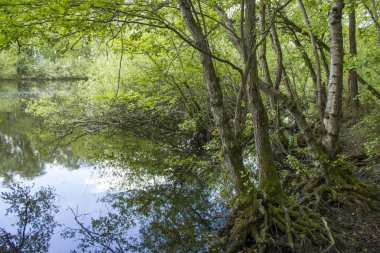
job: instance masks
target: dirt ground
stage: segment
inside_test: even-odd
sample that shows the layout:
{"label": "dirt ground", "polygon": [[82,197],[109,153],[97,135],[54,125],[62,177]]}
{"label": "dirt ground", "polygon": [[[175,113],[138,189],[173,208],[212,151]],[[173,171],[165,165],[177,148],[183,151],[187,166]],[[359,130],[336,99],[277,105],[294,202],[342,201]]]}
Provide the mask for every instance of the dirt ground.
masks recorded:
{"label": "dirt ground", "polygon": [[[338,207],[332,207],[324,211],[323,216],[324,214],[334,233],[337,241],[337,250],[327,252],[368,253],[380,253],[380,210],[374,210],[365,206],[357,205],[336,208]],[[364,140],[361,136],[357,135],[347,127],[343,127],[341,138],[342,153],[350,158],[355,169],[354,173],[356,177],[379,188],[380,184],[380,154],[373,157],[367,157],[365,153],[365,149],[363,144]],[[377,200],[380,201],[380,193]]]}

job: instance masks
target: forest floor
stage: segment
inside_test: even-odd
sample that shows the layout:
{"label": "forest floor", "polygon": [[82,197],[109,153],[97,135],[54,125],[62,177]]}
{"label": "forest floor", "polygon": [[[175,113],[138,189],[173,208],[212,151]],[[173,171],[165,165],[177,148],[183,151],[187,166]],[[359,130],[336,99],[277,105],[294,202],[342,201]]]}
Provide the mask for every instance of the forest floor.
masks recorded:
{"label": "forest floor", "polygon": [[[380,214],[379,210],[374,210],[368,207],[360,205],[354,206],[334,207],[330,207],[324,210],[321,214],[325,217],[333,231],[338,242],[337,243],[338,252],[367,253],[380,253]],[[356,173],[358,177],[364,181],[379,184],[380,180],[380,163],[369,166],[365,168],[360,168]]]}
{"label": "forest floor", "polygon": [[[337,239],[337,252],[368,253],[380,253],[380,211],[358,204],[358,205],[339,207],[329,207],[321,212],[325,216]],[[345,125],[342,129],[341,141],[342,153],[350,159],[355,169],[354,173],[357,178],[371,184],[380,186],[380,155],[369,157],[365,154],[364,139],[354,131],[352,127]]]}

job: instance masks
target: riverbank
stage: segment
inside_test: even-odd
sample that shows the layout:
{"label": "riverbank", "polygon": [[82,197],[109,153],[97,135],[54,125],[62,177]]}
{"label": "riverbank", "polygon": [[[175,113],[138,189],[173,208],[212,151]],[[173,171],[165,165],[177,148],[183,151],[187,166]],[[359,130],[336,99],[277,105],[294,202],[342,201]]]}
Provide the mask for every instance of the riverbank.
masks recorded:
{"label": "riverbank", "polygon": [[86,77],[49,77],[51,78],[43,77],[16,77],[6,78],[0,77],[0,81],[80,81],[82,80],[86,81],[90,78]]}

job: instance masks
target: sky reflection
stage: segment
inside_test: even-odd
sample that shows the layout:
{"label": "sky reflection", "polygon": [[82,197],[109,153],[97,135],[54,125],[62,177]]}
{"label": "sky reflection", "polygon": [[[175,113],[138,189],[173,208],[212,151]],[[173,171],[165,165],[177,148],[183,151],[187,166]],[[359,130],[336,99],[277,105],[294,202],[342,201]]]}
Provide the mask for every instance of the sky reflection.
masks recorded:
{"label": "sky reflection", "polygon": [[[36,190],[43,186],[49,186],[54,187],[55,192],[58,196],[58,200],[56,204],[60,207],[60,211],[56,216],[56,221],[60,224],[64,224],[64,226],[72,227],[76,226],[72,213],[69,208],[76,210],[81,214],[89,214],[93,217],[97,217],[107,212],[107,207],[102,203],[97,201],[105,192],[111,189],[111,185],[107,183],[108,180],[103,180],[97,177],[97,173],[93,173],[95,165],[83,165],[78,169],[73,170],[62,165],[54,163],[45,164],[44,174],[37,177],[32,180],[24,179],[17,175],[14,176],[14,181],[27,185],[34,185],[34,189]],[[76,242],[69,242],[61,237],[58,230],[51,240],[50,252],[69,252],[70,249],[75,249]],[[11,224],[16,221],[8,217],[4,216],[6,206],[2,202],[0,209],[0,221],[1,227],[9,228]],[[2,184],[0,191],[2,192],[8,190],[6,186]],[[3,179],[1,176],[0,179],[3,184]]]}

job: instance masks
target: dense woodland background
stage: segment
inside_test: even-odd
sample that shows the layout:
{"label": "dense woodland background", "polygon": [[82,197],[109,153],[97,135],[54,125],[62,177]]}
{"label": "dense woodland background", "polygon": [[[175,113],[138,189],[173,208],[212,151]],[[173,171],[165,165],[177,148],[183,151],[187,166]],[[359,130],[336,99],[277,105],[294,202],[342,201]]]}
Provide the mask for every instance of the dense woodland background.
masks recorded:
{"label": "dense woodland background", "polygon": [[78,79],[80,85],[61,102],[65,106],[57,106],[54,96],[47,96],[28,105],[28,113],[45,119],[45,127],[55,129],[55,137],[62,146],[83,136],[111,129],[128,132],[140,137],[160,141],[198,161],[207,161],[218,164],[211,169],[218,174],[213,182],[223,182],[226,201],[231,209],[230,219],[217,236],[218,245],[229,252],[375,252],[380,246],[376,227],[379,223],[379,211],[380,107],[380,2],[373,0],[299,0],[275,1],[235,0],[217,1],[187,0],[149,1],[141,0],[119,1],[56,1],[0,1],[0,78],[5,79]]}

